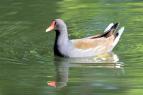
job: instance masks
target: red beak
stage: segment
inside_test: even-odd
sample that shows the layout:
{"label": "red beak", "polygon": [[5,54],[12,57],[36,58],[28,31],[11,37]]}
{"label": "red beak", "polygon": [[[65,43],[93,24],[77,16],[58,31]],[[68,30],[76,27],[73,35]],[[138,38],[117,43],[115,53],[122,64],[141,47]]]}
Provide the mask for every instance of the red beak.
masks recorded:
{"label": "red beak", "polygon": [[52,31],[55,27],[56,22],[54,21],[53,20],[51,24],[46,30],[46,32],[48,32]]}

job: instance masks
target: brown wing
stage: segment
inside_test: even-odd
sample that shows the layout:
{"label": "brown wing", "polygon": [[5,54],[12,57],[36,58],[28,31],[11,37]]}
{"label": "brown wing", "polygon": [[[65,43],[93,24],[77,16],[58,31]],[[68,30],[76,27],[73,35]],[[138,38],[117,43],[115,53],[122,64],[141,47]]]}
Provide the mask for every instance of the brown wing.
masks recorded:
{"label": "brown wing", "polygon": [[111,29],[104,33],[100,35],[97,35],[89,37],[83,39],[79,39],[75,40],[72,41],[75,47],[78,48],[83,49],[96,48],[97,46],[101,46],[105,47],[105,50],[107,50],[112,47],[112,45],[116,36],[115,33],[116,35],[117,26],[118,28],[118,23],[115,23],[111,28]]}
{"label": "brown wing", "polygon": [[111,36],[107,38],[103,37],[91,39],[80,39],[72,40],[73,44],[76,48],[83,49],[96,48],[98,46],[103,46],[107,47],[111,46],[114,40],[114,36]]}

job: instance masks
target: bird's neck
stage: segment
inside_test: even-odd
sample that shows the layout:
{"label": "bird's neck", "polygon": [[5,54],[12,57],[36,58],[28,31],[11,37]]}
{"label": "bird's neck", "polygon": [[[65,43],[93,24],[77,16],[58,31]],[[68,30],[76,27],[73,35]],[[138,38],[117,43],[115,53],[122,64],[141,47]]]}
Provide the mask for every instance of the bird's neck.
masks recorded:
{"label": "bird's neck", "polygon": [[68,46],[69,42],[68,34],[67,31],[54,30],[56,31],[56,35],[54,47],[54,51],[55,55],[62,56],[63,56],[60,51],[62,48]]}

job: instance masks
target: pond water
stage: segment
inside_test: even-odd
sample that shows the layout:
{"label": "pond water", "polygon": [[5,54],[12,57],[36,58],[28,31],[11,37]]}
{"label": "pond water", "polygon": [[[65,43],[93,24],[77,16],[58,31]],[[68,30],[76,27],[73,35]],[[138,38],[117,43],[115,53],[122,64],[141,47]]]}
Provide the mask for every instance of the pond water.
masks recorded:
{"label": "pond water", "polygon": [[[143,0],[1,0],[0,3],[0,95],[116,95],[143,95],[143,44],[142,40],[143,32]],[[125,31],[121,38],[120,42],[114,50],[113,49],[114,53],[109,56],[111,57],[115,56],[120,60],[117,62],[107,62],[94,63],[95,59],[67,59],[55,57],[53,54],[53,47],[55,36],[55,32],[46,33],[45,30],[50,23],[53,18],[61,18],[67,23],[69,31],[69,37],[72,39],[85,37],[99,33],[101,33],[109,23],[114,22],[120,22],[120,26],[125,26]]]}

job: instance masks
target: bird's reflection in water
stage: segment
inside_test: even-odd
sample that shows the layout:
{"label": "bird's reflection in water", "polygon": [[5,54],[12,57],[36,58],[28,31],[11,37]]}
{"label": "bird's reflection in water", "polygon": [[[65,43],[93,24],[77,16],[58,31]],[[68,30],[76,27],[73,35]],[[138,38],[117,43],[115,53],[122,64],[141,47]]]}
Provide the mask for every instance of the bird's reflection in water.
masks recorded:
{"label": "bird's reflection in water", "polygon": [[117,55],[113,53],[109,53],[105,54],[99,55],[98,56],[90,58],[67,58],[55,57],[54,63],[55,61],[56,75],[56,80],[54,81],[48,82],[48,85],[54,87],[58,88],[62,88],[66,86],[67,86],[68,79],[69,73],[69,68],[72,67],[77,67],[92,68],[105,68],[118,69],[122,69],[123,71],[123,63],[118,61],[120,60],[119,59]]}

